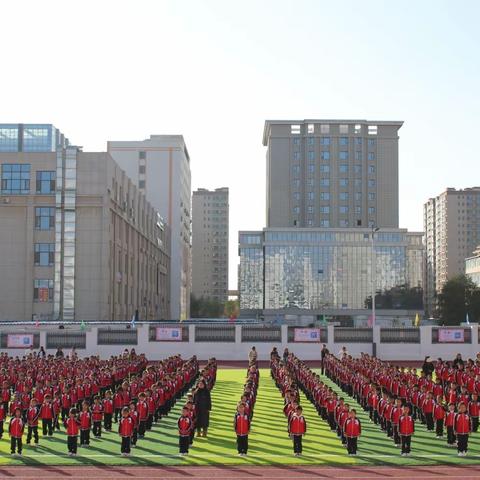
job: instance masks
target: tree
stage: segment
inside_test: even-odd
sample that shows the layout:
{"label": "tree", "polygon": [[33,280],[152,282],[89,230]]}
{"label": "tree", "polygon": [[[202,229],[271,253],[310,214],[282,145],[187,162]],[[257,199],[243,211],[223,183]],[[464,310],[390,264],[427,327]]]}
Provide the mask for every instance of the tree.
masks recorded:
{"label": "tree", "polygon": [[225,304],[224,311],[225,316],[229,318],[238,318],[240,310],[239,305],[239,301],[237,300],[227,300]]}
{"label": "tree", "polygon": [[458,325],[465,320],[467,312],[471,322],[480,321],[480,289],[470,278],[465,275],[459,275],[448,280],[444,285],[440,294],[438,294],[438,310],[440,318],[444,325]]}
{"label": "tree", "polygon": [[224,304],[216,300],[210,298],[206,298],[202,297],[198,298],[191,294],[190,312],[192,318],[215,318],[222,317],[224,312]]}

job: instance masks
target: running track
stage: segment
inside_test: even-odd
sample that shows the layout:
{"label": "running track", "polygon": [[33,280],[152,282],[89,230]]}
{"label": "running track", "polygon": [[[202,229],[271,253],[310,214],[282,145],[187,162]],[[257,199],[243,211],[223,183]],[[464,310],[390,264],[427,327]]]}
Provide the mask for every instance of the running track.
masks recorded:
{"label": "running track", "polygon": [[374,480],[385,479],[392,480],[417,479],[438,479],[461,480],[480,479],[480,466],[426,466],[393,468],[387,467],[350,467],[346,468],[290,466],[278,467],[116,467],[112,466],[104,467],[60,467],[47,466],[43,467],[0,467],[0,479],[6,479],[11,478],[32,480],[40,478],[41,480],[60,479],[80,480],[121,479],[140,479],[149,480],[153,479],[174,480],[231,480],[248,479],[257,480],[317,479],[331,478],[338,479]]}

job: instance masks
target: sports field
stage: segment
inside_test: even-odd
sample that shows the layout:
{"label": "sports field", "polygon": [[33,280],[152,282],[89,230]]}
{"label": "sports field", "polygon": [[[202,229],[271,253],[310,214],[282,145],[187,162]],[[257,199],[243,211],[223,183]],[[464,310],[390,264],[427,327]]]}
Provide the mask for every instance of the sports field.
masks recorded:
{"label": "sports field", "polygon": [[245,376],[245,369],[219,369],[218,371],[217,382],[212,392],[213,411],[211,417],[211,427],[208,438],[196,438],[188,457],[178,457],[178,441],[176,423],[182,401],[177,405],[168,418],[163,419],[132,451],[132,457],[120,457],[120,439],[117,433],[103,433],[102,440],[92,439],[90,448],[79,448],[77,457],[67,457],[66,435],[62,432],[56,432],[53,438],[40,438],[40,447],[25,446],[23,457],[11,457],[9,451],[9,441],[7,432],[0,442],[0,465],[77,465],[81,466],[120,465],[249,465],[279,465],[296,464],[337,466],[358,465],[435,465],[480,464],[480,433],[471,435],[468,458],[458,458],[455,449],[447,448],[445,439],[436,439],[434,432],[427,432],[424,426],[418,424],[416,433],[412,442],[412,457],[401,457],[399,451],[378,427],[369,421],[368,417],[358,407],[357,411],[362,422],[363,434],[359,442],[358,457],[349,457],[335,433],[331,432],[324,421],[319,417],[311,404],[303,397],[302,402],[309,429],[304,440],[304,453],[302,457],[293,457],[291,440],[287,436],[282,397],[273,382],[267,369],[262,368],[251,434],[249,438],[250,447],[248,457],[238,457],[232,423],[236,404],[241,394]]}

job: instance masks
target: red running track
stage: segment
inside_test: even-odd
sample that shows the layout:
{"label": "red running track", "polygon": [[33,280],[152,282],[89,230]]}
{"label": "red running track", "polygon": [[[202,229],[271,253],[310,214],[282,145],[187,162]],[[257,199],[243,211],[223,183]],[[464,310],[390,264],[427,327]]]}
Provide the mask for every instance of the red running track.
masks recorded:
{"label": "red running track", "polygon": [[461,480],[480,479],[480,466],[468,466],[426,466],[389,468],[391,467],[348,467],[344,468],[326,467],[293,466],[275,467],[243,467],[239,466],[223,467],[125,467],[118,466],[98,467],[56,467],[52,466],[38,467],[0,467],[0,479],[6,479],[10,478],[31,480],[38,479],[44,480],[59,479],[79,480],[124,479],[200,480],[233,480],[248,479],[257,480],[318,479],[332,478],[336,479],[375,480],[386,479],[391,480],[418,479],[438,479]]}

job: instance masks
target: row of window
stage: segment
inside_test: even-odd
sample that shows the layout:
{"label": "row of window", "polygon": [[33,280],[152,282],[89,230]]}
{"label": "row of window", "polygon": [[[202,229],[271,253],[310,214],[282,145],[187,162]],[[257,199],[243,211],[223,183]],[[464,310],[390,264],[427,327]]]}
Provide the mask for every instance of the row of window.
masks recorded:
{"label": "row of window", "polygon": [[[330,206],[319,206],[319,213],[330,214]],[[340,214],[349,214],[349,206],[339,206],[338,209]],[[300,214],[300,206],[293,206],[293,214]],[[368,215],[375,215],[375,207],[368,207]],[[314,212],[314,206],[307,206],[307,212],[313,214]],[[361,214],[361,207],[356,205],[355,210],[355,214]]]}
{"label": "row of window", "polygon": [[[339,192],[339,200],[345,201],[349,200],[349,192]],[[320,197],[323,200],[329,200],[330,196],[329,192],[321,192]],[[376,198],[376,192],[368,192],[368,200],[373,202]],[[293,199],[297,201],[301,200],[301,196],[300,192],[293,192]],[[313,192],[307,192],[307,199],[313,200],[315,196]],[[356,191],[355,198],[357,200],[361,200],[361,193]]]}
{"label": "row of window", "polygon": [[[340,164],[338,167],[340,173],[349,173],[349,164]],[[329,173],[331,170],[329,165],[320,165],[319,169],[321,173]],[[354,174],[362,174],[362,165],[354,165]],[[315,164],[309,164],[307,168],[308,173],[314,173],[316,168]],[[373,174],[377,171],[374,165],[368,165],[368,173]],[[294,173],[298,173],[299,171],[298,169],[294,169]]]}
{"label": "row of window", "polygon": [[[318,222],[318,226],[322,228],[329,228],[330,226],[330,220],[328,219],[320,219]],[[348,219],[339,219],[338,224],[338,226],[343,228],[345,227],[349,227],[350,223]],[[313,227],[315,222],[311,219],[308,219],[306,223],[308,227]],[[375,226],[375,221],[373,220],[369,220],[368,223],[368,227],[370,228]],[[362,226],[362,224],[361,220],[357,220],[356,224],[357,228],[358,226]]]}
{"label": "row of window", "polygon": [[[328,187],[334,182],[330,182],[330,178],[320,178],[319,183],[320,187]],[[340,187],[348,187],[349,183],[349,178],[340,178],[338,182]],[[375,179],[368,179],[367,183],[369,188],[373,188],[377,185]],[[354,179],[354,186],[362,186],[362,179]],[[311,181],[313,182],[308,183],[309,186],[313,186],[315,182]],[[294,187],[300,184],[295,182],[294,182]]]}
{"label": "row of window", "polygon": [[[31,164],[3,164],[1,172],[1,193],[9,195],[23,195],[30,194],[30,182]],[[55,193],[55,185],[56,171],[36,171],[36,193],[45,194],[51,194]]]}
{"label": "row of window", "polygon": [[[331,137],[325,136],[325,137],[319,137],[320,145],[327,146],[331,145],[332,140]],[[338,137],[338,144],[341,146],[349,146],[349,137]],[[354,137],[353,140],[355,145],[363,145],[363,137]],[[367,143],[369,147],[376,147],[376,139],[372,138],[369,138]],[[307,137],[307,145],[314,145],[316,137]],[[296,137],[292,139],[294,145],[300,145],[300,138]]]}
{"label": "row of window", "polygon": [[[320,159],[324,161],[330,161],[331,157],[330,151],[320,151]],[[349,151],[339,151],[338,156],[339,160],[349,160]],[[310,162],[315,160],[315,151],[307,151],[307,158]],[[376,154],[373,152],[368,152],[367,159],[370,161],[376,161]],[[301,153],[296,151],[297,152],[293,152],[293,161],[300,161],[301,157]],[[362,161],[363,155],[361,151],[355,151],[355,160]]]}

